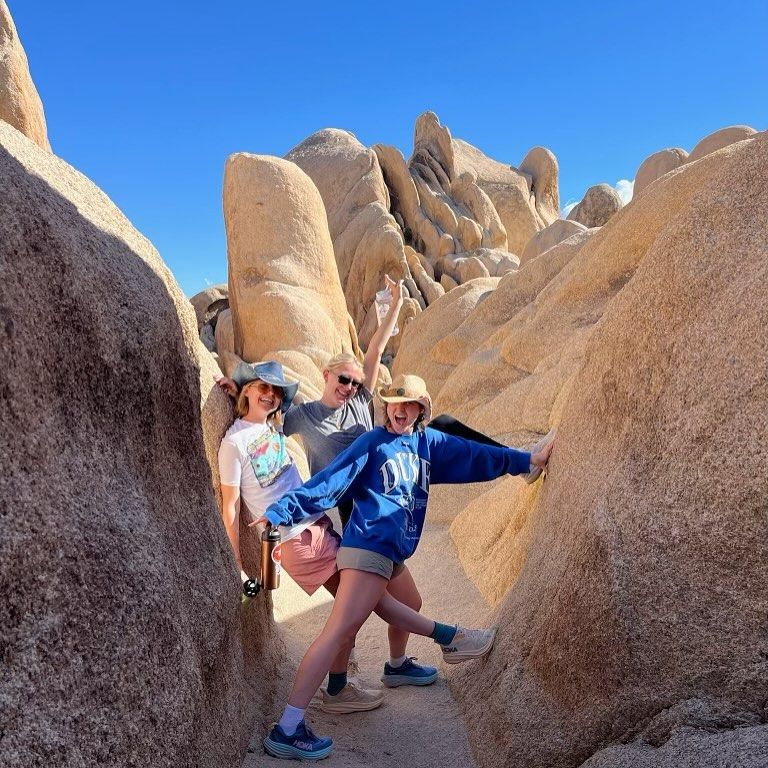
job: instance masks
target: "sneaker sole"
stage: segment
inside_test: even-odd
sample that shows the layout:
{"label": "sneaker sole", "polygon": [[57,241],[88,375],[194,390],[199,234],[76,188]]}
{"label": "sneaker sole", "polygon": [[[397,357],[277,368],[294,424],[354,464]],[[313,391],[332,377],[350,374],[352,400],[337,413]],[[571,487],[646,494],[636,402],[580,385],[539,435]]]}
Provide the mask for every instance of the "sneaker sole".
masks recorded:
{"label": "sneaker sole", "polygon": [[487,654],[493,647],[498,630],[496,627],[489,642],[484,646],[479,649],[472,651],[457,652],[447,655],[443,651],[443,659],[446,664],[456,664],[473,659],[479,658]]}
{"label": "sneaker sole", "polygon": [[288,745],[273,741],[267,736],[263,742],[264,747],[267,753],[274,757],[286,759],[307,760],[311,761],[320,760],[328,757],[332,750],[333,745],[329,745],[327,748],[313,752],[308,752]]}
{"label": "sneaker sole", "polygon": [[342,702],[336,703],[332,702],[328,703],[324,702],[320,704],[320,708],[324,713],[341,714],[345,714],[372,710],[380,707],[383,702],[383,696],[380,700],[372,702]]}
{"label": "sneaker sole", "polygon": [[433,684],[439,675],[437,671],[432,675],[417,678],[405,675],[395,675],[383,676],[380,678],[385,687],[392,688],[406,685],[417,686],[425,686]]}

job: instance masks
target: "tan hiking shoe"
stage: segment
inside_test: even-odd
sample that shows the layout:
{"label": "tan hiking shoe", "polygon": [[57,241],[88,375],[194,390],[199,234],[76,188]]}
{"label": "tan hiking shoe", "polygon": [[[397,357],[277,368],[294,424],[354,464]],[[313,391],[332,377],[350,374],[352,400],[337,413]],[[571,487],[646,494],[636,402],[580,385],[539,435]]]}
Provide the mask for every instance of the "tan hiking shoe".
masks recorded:
{"label": "tan hiking shoe", "polygon": [[458,628],[455,636],[449,645],[441,646],[444,662],[454,664],[481,657],[488,653],[493,646],[498,627],[494,626],[486,630]]}
{"label": "tan hiking shoe", "polygon": [[372,710],[380,706],[384,699],[383,692],[366,690],[359,688],[352,683],[348,683],[338,694],[332,696],[328,694],[326,690],[322,690],[322,699],[321,710],[327,713],[349,713]]}

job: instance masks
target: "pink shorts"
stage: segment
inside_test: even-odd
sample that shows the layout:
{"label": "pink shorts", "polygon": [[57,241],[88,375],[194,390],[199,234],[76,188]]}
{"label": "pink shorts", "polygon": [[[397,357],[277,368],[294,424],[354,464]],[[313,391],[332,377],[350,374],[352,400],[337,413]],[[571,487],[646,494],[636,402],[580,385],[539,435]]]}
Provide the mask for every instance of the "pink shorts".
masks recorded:
{"label": "pink shorts", "polygon": [[291,577],[307,594],[311,595],[336,572],[336,556],[341,539],[333,529],[329,516],[323,515],[299,534],[281,545],[281,565]]}

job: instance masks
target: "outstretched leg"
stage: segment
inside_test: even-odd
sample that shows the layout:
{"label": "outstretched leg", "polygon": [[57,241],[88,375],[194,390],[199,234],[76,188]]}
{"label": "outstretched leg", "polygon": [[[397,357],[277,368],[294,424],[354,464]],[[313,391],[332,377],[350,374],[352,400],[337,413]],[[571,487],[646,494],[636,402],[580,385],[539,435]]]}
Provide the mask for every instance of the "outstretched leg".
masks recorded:
{"label": "outstretched leg", "polygon": [[341,571],[339,585],[331,613],[322,631],[307,651],[300,663],[288,702],[291,706],[302,710],[306,708],[328,672],[340,649],[352,643],[359,629],[372,612],[386,590],[388,580],[377,574],[347,568]]}
{"label": "outstretched leg", "polygon": [[[406,606],[417,612],[421,611],[422,599],[408,567],[404,567],[400,573],[389,582],[387,593]],[[388,635],[390,650],[390,655],[393,660],[401,659],[405,655],[409,634],[407,630],[401,628],[395,624],[388,624]],[[431,627],[429,632],[433,631]]]}

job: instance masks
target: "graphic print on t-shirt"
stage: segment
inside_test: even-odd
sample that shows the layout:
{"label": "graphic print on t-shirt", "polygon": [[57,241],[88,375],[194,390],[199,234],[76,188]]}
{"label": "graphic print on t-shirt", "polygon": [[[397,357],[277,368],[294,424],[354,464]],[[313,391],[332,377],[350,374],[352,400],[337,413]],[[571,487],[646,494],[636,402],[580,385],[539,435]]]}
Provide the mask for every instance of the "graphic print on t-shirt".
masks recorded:
{"label": "graphic print on t-shirt", "polygon": [[246,450],[255,476],[261,487],[267,487],[273,484],[285,470],[291,466],[291,460],[286,450],[284,437],[272,429],[268,429],[249,443]]}

